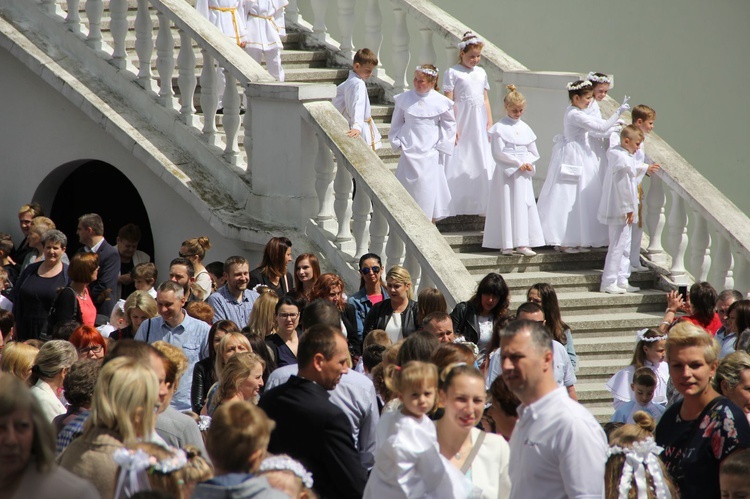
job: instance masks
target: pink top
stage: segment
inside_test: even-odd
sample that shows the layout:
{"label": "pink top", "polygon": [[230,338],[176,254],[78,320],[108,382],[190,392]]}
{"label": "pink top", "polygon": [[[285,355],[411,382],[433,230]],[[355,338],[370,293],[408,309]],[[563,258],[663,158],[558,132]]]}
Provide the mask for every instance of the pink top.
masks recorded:
{"label": "pink top", "polygon": [[375,295],[367,295],[368,298],[370,302],[374,305],[382,301],[383,301],[383,293],[379,293]]}
{"label": "pink top", "polygon": [[97,311],[90,296],[87,288],[84,288],[84,297],[77,296],[78,301],[81,313],[83,325],[94,327]]}

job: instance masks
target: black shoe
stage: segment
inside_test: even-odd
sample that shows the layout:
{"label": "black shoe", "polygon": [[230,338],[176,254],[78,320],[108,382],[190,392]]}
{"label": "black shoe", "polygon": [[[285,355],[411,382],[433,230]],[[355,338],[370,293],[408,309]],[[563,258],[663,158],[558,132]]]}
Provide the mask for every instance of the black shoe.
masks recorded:
{"label": "black shoe", "polygon": [[216,114],[218,114],[223,115],[224,113],[224,109],[223,107],[218,109],[217,108]]}

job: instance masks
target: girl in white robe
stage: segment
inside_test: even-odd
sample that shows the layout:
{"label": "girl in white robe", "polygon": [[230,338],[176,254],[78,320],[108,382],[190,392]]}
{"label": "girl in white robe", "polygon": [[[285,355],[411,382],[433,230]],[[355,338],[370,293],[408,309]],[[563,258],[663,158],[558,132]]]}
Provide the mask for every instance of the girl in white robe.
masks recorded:
{"label": "girl in white robe", "polygon": [[566,109],[563,122],[564,132],[554,138],[554,145],[546,178],[539,197],[537,205],[546,244],[555,246],[557,250],[572,253],[588,251],[588,247],[608,246],[608,229],[597,220],[602,184],[599,161],[588,143],[587,132],[606,132],[617,120],[622,112],[629,108],[626,100],[608,121],[589,115],[586,111],[593,98],[591,82],[580,80],[567,85],[571,105]]}
{"label": "girl in white robe", "polygon": [[477,65],[480,61],[484,42],[471,32],[467,32],[458,46],[460,63],[447,70],[443,82],[443,93],[453,101],[457,124],[457,136],[456,145],[446,167],[446,176],[451,196],[449,207],[449,215],[484,215],[487,209],[489,180],[493,164],[490,153],[487,131],[492,125],[492,116],[488,95],[489,85],[486,71]]}
{"label": "girl in white robe", "polygon": [[[605,74],[590,72],[585,79],[592,83],[592,89],[594,98],[587,109],[588,114],[603,120],[599,104],[607,95],[613,82],[613,78]],[[609,146],[609,136],[613,130],[611,129],[603,133],[595,132],[589,132],[588,137],[590,146],[599,160],[602,178],[607,165],[606,153]]]}
{"label": "girl in white robe", "polygon": [[540,158],[535,142],[536,136],[530,127],[520,119],[525,109],[526,100],[514,85],[507,85],[508,91],[504,99],[505,110],[508,114],[489,130],[492,155],[496,163],[491,182],[489,204],[486,215],[482,247],[501,249],[503,254],[511,254],[514,247],[521,255],[532,256],[536,254],[531,248],[545,245],[533,190],[532,179],[535,172],[534,163]]}
{"label": "girl in white robe", "polygon": [[436,91],[438,69],[431,65],[417,66],[414,76],[414,88],[398,95],[394,98],[395,104],[389,136],[390,143],[394,152],[401,152],[396,172],[396,176],[431,221],[435,221],[449,216],[448,207],[450,194],[445,175],[445,159],[452,154],[455,141],[456,124],[453,109],[453,102]]}
{"label": "girl in white robe", "polygon": [[283,49],[282,37],[286,37],[284,9],[289,0],[244,0],[247,17],[246,21],[247,27],[247,43],[244,48],[252,58],[260,64],[265,56],[267,71],[280,82],[284,81],[285,75],[281,63],[281,53]]}

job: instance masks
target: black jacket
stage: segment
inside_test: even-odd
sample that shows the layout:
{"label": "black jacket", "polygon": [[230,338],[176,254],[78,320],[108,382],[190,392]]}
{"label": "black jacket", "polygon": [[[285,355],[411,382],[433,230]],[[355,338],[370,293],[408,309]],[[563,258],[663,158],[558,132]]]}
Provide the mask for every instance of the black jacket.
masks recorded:
{"label": "black jacket", "polygon": [[193,372],[193,376],[191,390],[191,403],[193,412],[200,414],[201,410],[205,404],[206,398],[209,390],[216,380],[214,376],[214,366],[215,362],[210,358],[203,359],[196,363]]}
{"label": "black jacket", "polygon": [[362,340],[358,335],[356,313],[355,307],[347,302],[344,310],[341,314],[341,318],[346,330],[348,344],[350,353],[353,357],[360,356],[362,352]]}
{"label": "black jacket", "polygon": [[462,335],[466,340],[477,344],[479,337],[478,313],[473,305],[469,302],[459,302],[450,314],[453,322],[454,332],[456,336]]}
{"label": "black jacket", "polygon": [[254,289],[256,286],[261,285],[266,286],[275,291],[280,299],[290,291],[294,289],[294,279],[291,273],[287,272],[286,275],[281,277],[278,286],[273,285],[268,277],[264,274],[262,272],[260,268],[256,268],[249,273],[250,279],[248,285],[248,289]]}
{"label": "black jacket", "polygon": [[[375,305],[372,308],[366,317],[364,327],[364,337],[371,331],[375,329],[385,329],[385,328],[393,313],[393,309],[391,303],[391,299],[386,299]],[[418,329],[417,318],[417,302],[410,299],[407,308],[401,313],[402,323],[402,334],[404,338]]]}

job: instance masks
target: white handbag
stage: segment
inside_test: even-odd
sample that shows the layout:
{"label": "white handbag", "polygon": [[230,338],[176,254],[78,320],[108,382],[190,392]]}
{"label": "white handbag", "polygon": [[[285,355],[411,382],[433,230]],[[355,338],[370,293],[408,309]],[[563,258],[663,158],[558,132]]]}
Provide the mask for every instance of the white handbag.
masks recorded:
{"label": "white handbag", "polygon": [[566,164],[561,164],[560,176],[561,180],[572,182],[578,182],[582,174],[583,167],[581,166]]}

